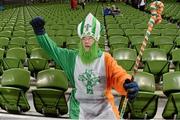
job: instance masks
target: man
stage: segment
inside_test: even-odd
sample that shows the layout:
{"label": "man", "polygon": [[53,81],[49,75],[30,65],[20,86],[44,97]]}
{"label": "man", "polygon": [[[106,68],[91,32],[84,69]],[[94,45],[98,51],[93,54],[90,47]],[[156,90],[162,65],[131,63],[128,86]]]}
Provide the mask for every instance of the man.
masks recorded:
{"label": "man", "polygon": [[86,5],[85,0],[83,0],[80,2],[80,5],[84,11],[85,8],[85,3]]}
{"label": "man", "polygon": [[146,0],[140,0],[138,6],[138,7],[141,11],[145,11],[146,4]]}
{"label": "man", "polygon": [[37,17],[33,19],[30,23],[32,26],[36,35],[37,35],[37,39],[41,47],[53,58],[56,63],[62,67],[66,74],[72,85],[72,89],[69,106],[69,113],[71,119],[111,119],[111,120],[119,118],[119,113],[117,108],[114,102],[114,98],[111,92],[113,88],[118,91],[122,95],[126,95],[131,100],[135,98],[139,89],[136,82],[131,81],[131,76],[127,74],[125,70],[121,67],[117,65],[116,61],[111,57],[111,55],[98,49],[98,41],[100,37],[101,26],[99,22],[90,12],[86,17],[78,26],[78,34],[80,38],[80,46],[78,51],[70,50],[64,48],[60,48],[50,39],[45,31],[44,27],[45,21],[41,17]]}
{"label": "man", "polygon": [[132,6],[137,9],[138,9],[138,6],[139,0],[131,0]]}
{"label": "man", "polygon": [[77,8],[77,0],[71,0],[70,5],[71,5],[71,9],[74,10],[78,9]]}

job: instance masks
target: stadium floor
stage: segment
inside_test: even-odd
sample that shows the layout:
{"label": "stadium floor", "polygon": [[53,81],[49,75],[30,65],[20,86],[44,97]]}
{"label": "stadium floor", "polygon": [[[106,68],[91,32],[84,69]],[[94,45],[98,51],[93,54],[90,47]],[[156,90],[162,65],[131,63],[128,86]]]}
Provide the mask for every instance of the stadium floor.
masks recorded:
{"label": "stadium floor", "polygon": [[[65,115],[57,118],[48,117],[44,117],[44,116],[35,111],[35,109],[33,105],[33,100],[31,92],[28,92],[27,97],[28,97],[28,101],[31,107],[31,109],[27,112],[20,115],[12,114],[10,114],[5,111],[0,109],[0,120],[22,120],[20,119],[25,120],[23,119],[31,120],[35,119],[36,120],[55,120],[64,119],[68,119],[68,114]],[[155,119],[163,119],[162,117],[162,113],[166,102],[167,100],[167,98],[163,96],[160,95],[163,95],[160,90],[155,92],[161,96],[160,97],[158,103],[158,107],[156,115],[154,118]],[[118,106],[119,104],[120,96],[119,98],[116,94],[115,96],[115,101]],[[66,97],[67,99],[69,95],[69,94],[67,92]]]}

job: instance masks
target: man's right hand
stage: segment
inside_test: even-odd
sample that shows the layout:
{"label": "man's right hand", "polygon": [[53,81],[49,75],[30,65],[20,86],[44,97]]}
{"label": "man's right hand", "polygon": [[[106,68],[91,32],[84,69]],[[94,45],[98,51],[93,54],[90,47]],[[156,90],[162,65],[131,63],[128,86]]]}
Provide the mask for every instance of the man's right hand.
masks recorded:
{"label": "man's right hand", "polygon": [[45,27],[44,29],[45,22],[43,18],[39,16],[34,18],[30,21],[30,25],[31,24],[36,35],[41,35],[45,34]]}

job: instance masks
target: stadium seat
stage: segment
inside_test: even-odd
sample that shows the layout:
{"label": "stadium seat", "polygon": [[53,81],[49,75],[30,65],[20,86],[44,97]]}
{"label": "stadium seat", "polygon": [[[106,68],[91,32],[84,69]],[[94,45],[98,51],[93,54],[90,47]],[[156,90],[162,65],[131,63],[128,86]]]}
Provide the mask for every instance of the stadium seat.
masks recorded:
{"label": "stadium seat", "polygon": [[0,37],[4,37],[11,38],[11,31],[4,31],[6,30],[0,32]]}
{"label": "stadium seat", "polygon": [[18,30],[22,31],[20,30],[24,31],[25,29],[25,27],[23,23],[16,23],[16,26],[14,28],[15,31],[20,31]]}
{"label": "stadium seat", "polygon": [[32,49],[36,48],[40,48],[40,47],[36,39],[36,37],[32,36],[34,37],[28,37],[27,42],[26,40],[27,43],[25,47],[26,47],[26,52],[28,56],[29,57],[31,53]]}
{"label": "stadium seat", "polygon": [[145,32],[145,30],[143,29],[126,29],[125,32],[126,36],[129,36],[127,37],[132,36],[144,36]]}
{"label": "stadium seat", "polygon": [[0,48],[7,49],[9,41],[9,38],[5,37],[0,37]]}
{"label": "stadium seat", "polygon": [[4,74],[3,73],[3,63],[4,53],[4,49],[1,49],[0,47],[0,75]]}
{"label": "stadium seat", "polygon": [[26,50],[23,48],[10,48],[12,49],[8,49],[6,55],[6,56],[3,60],[3,66],[4,70],[10,69],[13,68],[22,68],[24,67],[23,64],[24,63],[26,58],[27,58],[26,54]]}
{"label": "stadium seat", "polygon": [[113,51],[114,49],[121,48],[128,48],[129,42],[128,38],[123,36],[119,36],[117,35],[115,36],[116,35],[112,36],[109,38],[109,42],[110,50]]}
{"label": "stadium seat", "polygon": [[26,93],[30,86],[29,81],[30,83],[30,76],[29,72],[23,69],[19,68],[14,68],[4,71],[3,75],[2,76],[0,91],[0,107],[10,113],[16,113],[27,112],[30,108],[29,104],[27,100]]}
{"label": "stadium seat", "polygon": [[28,69],[35,78],[37,74],[37,73],[42,70],[49,69],[49,65],[48,60],[50,60],[49,56],[48,56],[42,48],[35,48],[33,49],[32,49],[30,57],[27,62],[28,62]]}
{"label": "stadium seat", "polygon": [[75,36],[67,38],[66,45],[67,48],[70,49],[78,49],[80,41],[80,38],[78,36]]}
{"label": "stadium seat", "polygon": [[55,36],[55,37],[51,39],[60,47],[65,47],[65,43],[66,43],[68,37],[64,36]]}
{"label": "stadium seat", "polygon": [[[131,47],[136,50],[137,54],[138,52],[139,54],[140,48],[144,39],[144,36],[132,36],[130,37]],[[149,40],[146,46],[146,48],[150,48],[152,46],[150,41]]]}
{"label": "stadium seat", "polygon": [[134,25],[130,23],[126,24],[122,24],[120,25],[122,29],[134,29]]}
{"label": "stadium seat", "polygon": [[180,48],[180,36],[178,36],[177,38],[176,36],[175,43],[175,47]]}
{"label": "stadium seat", "polygon": [[124,34],[123,30],[121,29],[108,29],[108,37],[110,37],[116,35],[123,36]]}
{"label": "stadium seat", "polygon": [[172,62],[173,62],[175,68],[173,69],[176,71],[180,71],[180,49],[175,49],[173,50],[172,50],[171,54],[172,58]]}
{"label": "stadium seat", "polygon": [[[136,81],[140,89],[136,98],[132,102],[128,101],[124,116],[125,119],[153,119],[156,114],[158,105],[158,100],[159,96],[154,93],[155,91],[155,83],[154,76],[152,74],[145,72],[137,72],[134,77],[134,81]],[[122,100],[120,102],[119,110],[121,110]],[[132,74],[132,71],[128,73]]]}
{"label": "stadium seat", "polygon": [[68,29],[64,30],[62,29],[55,32],[56,37],[57,36],[64,36],[68,37],[72,36],[72,30],[66,30]]}
{"label": "stadium seat", "polygon": [[173,38],[169,36],[158,36],[154,38],[154,46],[155,46],[166,51],[166,52],[168,55],[175,46],[173,42]]}
{"label": "stadium seat", "polygon": [[23,47],[21,48],[25,47],[26,39],[25,37],[12,37],[9,43],[8,48],[19,47]]}
{"label": "stadium seat", "polygon": [[162,115],[164,119],[180,119],[180,113],[179,115],[180,109],[180,72],[178,71],[174,72],[171,72],[163,74],[163,90],[164,94],[168,97],[168,99],[165,105]]}
{"label": "stadium seat", "polygon": [[11,36],[16,37],[25,37],[26,33],[24,30],[16,30],[18,31],[13,31],[13,35]]}
{"label": "stadium seat", "polygon": [[119,65],[121,65],[125,70],[130,71],[132,70],[135,63],[135,62],[137,55],[135,50],[134,49],[126,48],[120,48],[118,49],[114,49],[113,52],[113,58],[115,58],[115,59]]}
{"label": "stadium seat", "polygon": [[178,31],[178,29],[171,29],[165,28],[167,29],[161,29],[161,35],[164,36],[176,36]]}
{"label": "stadium seat", "polygon": [[66,114],[68,111],[68,109],[64,93],[67,90],[68,86],[68,81],[63,71],[55,69],[48,69],[39,72],[37,78],[37,85],[36,83],[37,89],[32,90],[34,104],[36,111],[46,116],[50,116],[57,117],[57,116]]}
{"label": "stadium seat", "polygon": [[154,74],[156,83],[160,82],[160,79],[161,75],[169,71],[169,63],[167,59],[167,56],[165,51],[158,48],[147,48],[147,50],[146,48],[142,57],[142,59],[144,66],[143,71],[148,72]]}
{"label": "stadium seat", "polygon": [[105,28],[110,29],[120,29],[120,26],[117,24],[107,24],[107,27]]}

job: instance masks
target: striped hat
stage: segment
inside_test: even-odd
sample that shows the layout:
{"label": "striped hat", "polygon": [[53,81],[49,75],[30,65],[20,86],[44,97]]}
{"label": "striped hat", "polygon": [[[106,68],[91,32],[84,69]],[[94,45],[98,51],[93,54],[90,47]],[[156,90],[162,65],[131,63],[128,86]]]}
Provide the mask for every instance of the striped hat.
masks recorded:
{"label": "striped hat", "polygon": [[84,20],[79,24],[77,29],[78,35],[81,39],[86,36],[90,36],[92,37],[97,41],[99,40],[100,36],[101,29],[101,25],[99,21],[90,13],[86,16],[85,20]]}

